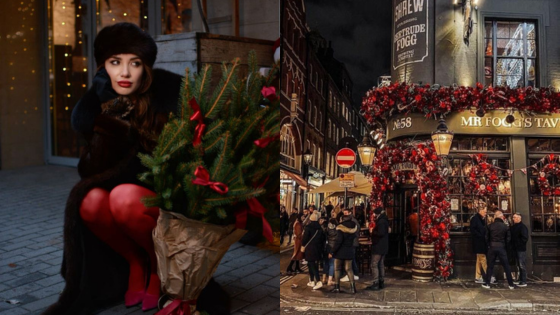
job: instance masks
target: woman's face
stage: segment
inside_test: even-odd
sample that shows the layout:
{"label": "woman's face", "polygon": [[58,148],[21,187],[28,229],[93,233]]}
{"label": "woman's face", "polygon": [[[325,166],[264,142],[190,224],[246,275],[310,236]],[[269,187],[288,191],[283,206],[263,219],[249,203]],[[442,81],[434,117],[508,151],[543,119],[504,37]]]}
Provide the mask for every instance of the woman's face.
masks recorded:
{"label": "woman's face", "polygon": [[111,80],[112,87],[117,94],[125,96],[133,93],[140,87],[142,79],[143,71],[144,71],[142,61],[137,55],[131,54],[119,54],[112,56],[105,61],[105,68]]}

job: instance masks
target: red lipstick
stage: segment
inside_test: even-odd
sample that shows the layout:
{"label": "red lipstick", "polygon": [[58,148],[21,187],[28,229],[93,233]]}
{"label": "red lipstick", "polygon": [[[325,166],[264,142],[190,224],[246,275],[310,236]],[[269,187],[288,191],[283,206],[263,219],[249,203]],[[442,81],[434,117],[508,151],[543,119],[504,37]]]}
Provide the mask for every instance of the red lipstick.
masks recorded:
{"label": "red lipstick", "polygon": [[129,88],[127,87],[131,87],[132,83],[129,81],[118,81],[118,85],[122,87]]}

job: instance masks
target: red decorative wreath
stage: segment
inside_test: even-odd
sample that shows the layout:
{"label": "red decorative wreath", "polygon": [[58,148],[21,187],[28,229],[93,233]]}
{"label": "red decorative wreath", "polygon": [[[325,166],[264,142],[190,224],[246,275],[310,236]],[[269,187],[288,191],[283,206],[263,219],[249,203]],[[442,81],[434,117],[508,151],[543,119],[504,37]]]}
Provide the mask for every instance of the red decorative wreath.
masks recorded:
{"label": "red decorative wreath", "polygon": [[552,175],[560,178],[560,169],[559,158],[553,154],[549,154],[545,159],[547,162],[542,169],[541,169],[537,178],[537,184],[539,189],[544,196],[560,196],[560,188],[554,187],[551,186],[548,180],[548,178]]}
{"label": "red decorative wreath", "polygon": [[471,169],[469,175],[466,179],[467,183],[465,189],[472,191],[472,195],[485,196],[497,193],[500,182],[500,180],[497,169],[491,164],[487,162],[487,156],[482,154],[478,154],[474,156],[475,162]]}

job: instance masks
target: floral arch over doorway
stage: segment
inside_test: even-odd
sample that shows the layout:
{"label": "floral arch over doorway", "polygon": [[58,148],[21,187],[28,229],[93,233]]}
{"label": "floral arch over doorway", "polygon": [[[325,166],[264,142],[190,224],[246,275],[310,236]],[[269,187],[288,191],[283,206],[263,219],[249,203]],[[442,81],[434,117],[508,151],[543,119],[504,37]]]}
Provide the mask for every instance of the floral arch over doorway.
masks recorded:
{"label": "floral arch over doorway", "polygon": [[[431,142],[423,143],[399,142],[393,143],[378,151],[371,175],[372,185],[371,202],[375,207],[379,206],[383,207],[383,198],[385,193],[394,190],[397,184],[402,183],[407,179],[413,179],[418,187],[421,199],[420,208],[420,239],[423,243],[434,244],[435,249],[436,269],[434,274],[435,280],[441,281],[447,279],[453,271],[453,254],[451,250],[449,237],[450,221],[450,203],[446,200],[447,192],[447,183],[438,170],[437,165],[440,161]],[[415,164],[418,168],[414,173],[402,174],[398,171],[392,172],[392,166],[398,164],[407,162]]]}

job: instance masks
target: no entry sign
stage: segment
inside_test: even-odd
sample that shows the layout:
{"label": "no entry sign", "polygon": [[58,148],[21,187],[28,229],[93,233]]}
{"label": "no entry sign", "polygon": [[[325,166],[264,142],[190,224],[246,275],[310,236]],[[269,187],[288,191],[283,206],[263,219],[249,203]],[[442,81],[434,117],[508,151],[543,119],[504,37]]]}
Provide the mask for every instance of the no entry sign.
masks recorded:
{"label": "no entry sign", "polygon": [[345,148],[338,151],[335,158],[336,160],[337,165],[343,168],[349,168],[353,166],[356,160],[356,154],[353,150],[346,148]]}

